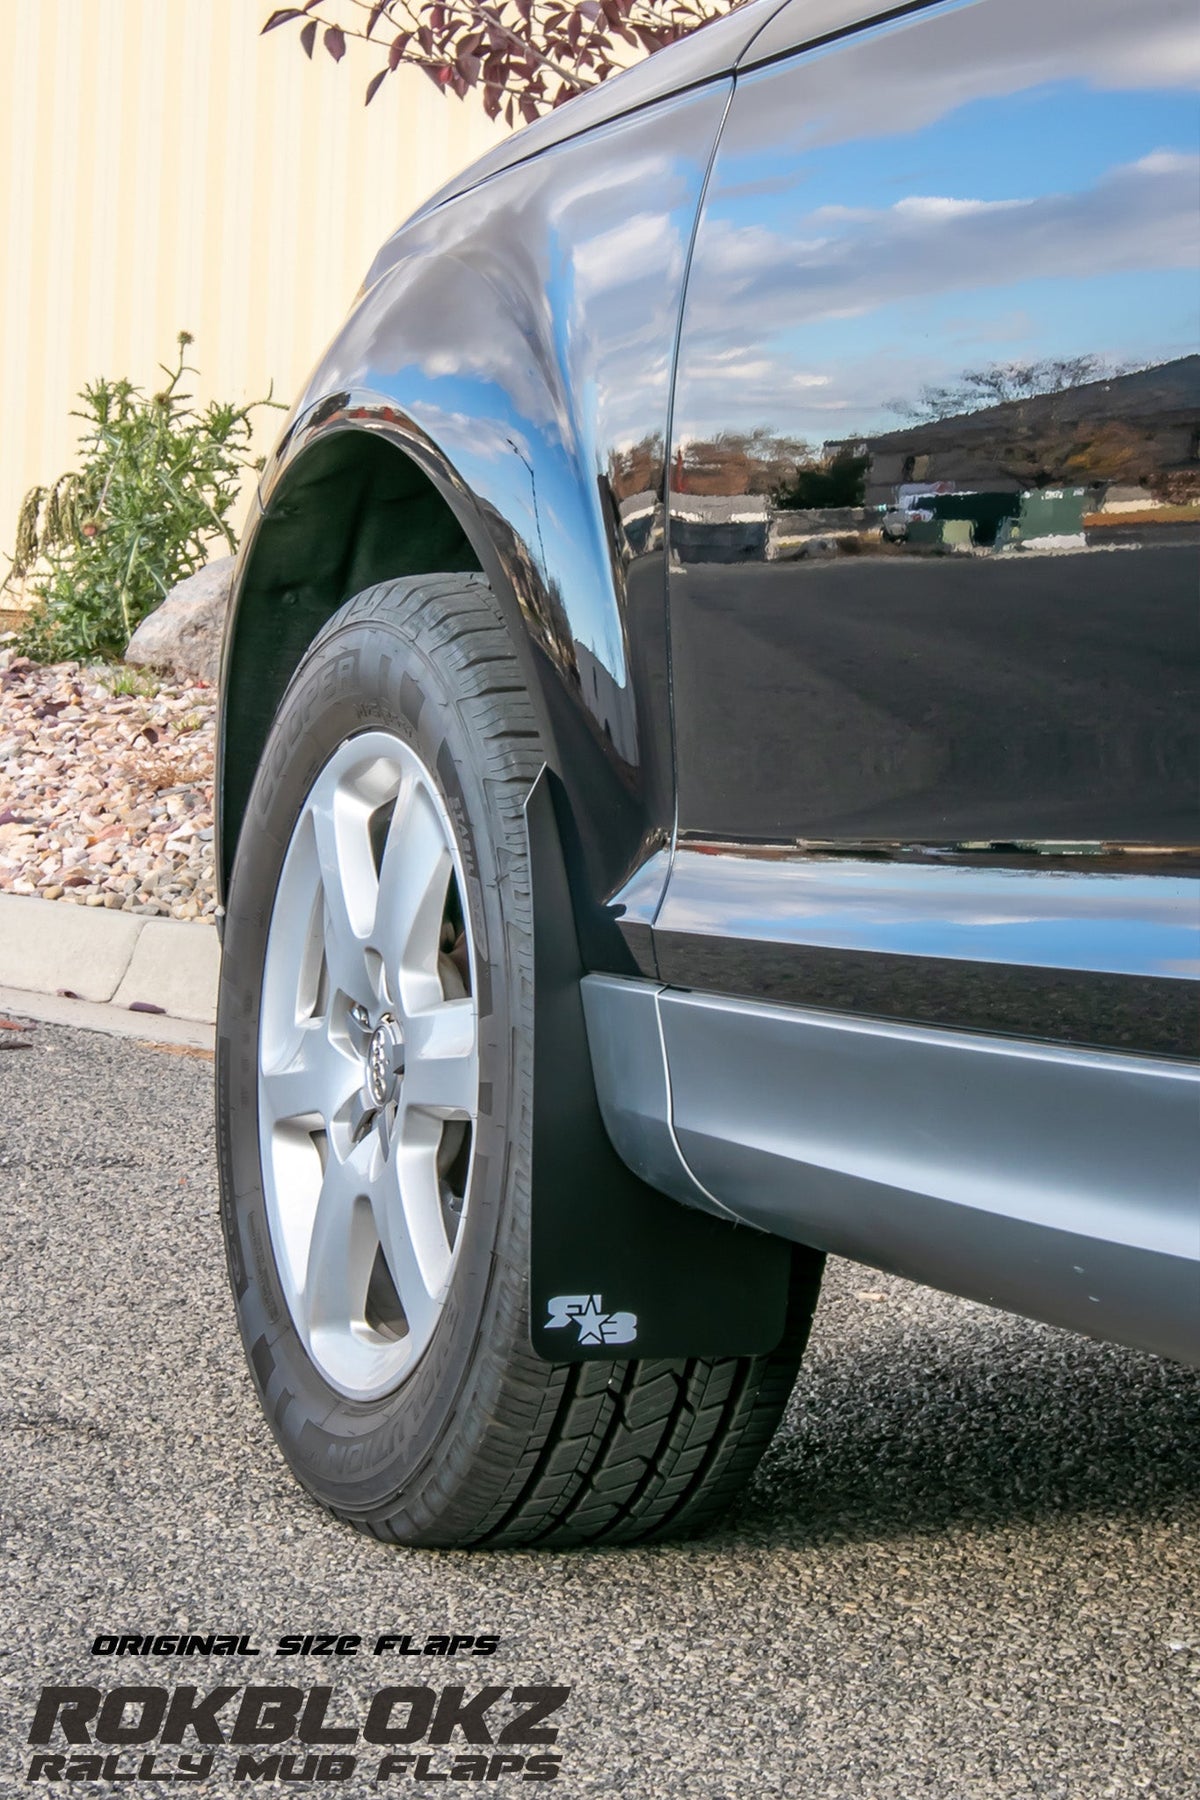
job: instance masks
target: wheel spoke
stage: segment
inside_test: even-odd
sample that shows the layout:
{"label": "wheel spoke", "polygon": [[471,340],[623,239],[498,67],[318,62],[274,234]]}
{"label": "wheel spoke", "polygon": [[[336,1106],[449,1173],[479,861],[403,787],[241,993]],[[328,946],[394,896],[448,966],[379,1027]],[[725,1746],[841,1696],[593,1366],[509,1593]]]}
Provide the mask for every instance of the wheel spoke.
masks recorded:
{"label": "wheel spoke", "polygon": [[328,1124],[361,1082],[361,1066],[341,1053],[329,1039],[325,1020],[313,1020],[299,1027],[297,1047],[291,1055],[261,1068],[262,1094],[272,1123],[315,1116]]}
{"label": "wheel spoke", "polygon": [[315,836],[324,904],[324,942],[327,971],[333,986],[358,1002],[374,999],[374,985],[368,974],[365,953],[378,887],[369,834],[369,809],[361,800],[332,783],[315,789],[309,807]]}
{"label": "wheel spoke", "polygon": [[316,841],[306,815],[302,817],[288,851],[277,892],[266,955],[260,1007],[260,1065],[264,1070],[286,1068],[301,1052],[318,1001],[324,956],[318,904],[320,884]]}
{"label": "wheel spoke", "polygon": [[394,987],[393,996],[408,1013],[435,1003],[442,993],[437,964],[446,891],[453,864],[443,825],[425,785],[410,775],[401,786],[382,854],[372,939],[383,959],[387,979]]}
{"label": "wheel spoke", "polygon": [[402,1108],[421,1110],[441,1118],[476,1118],[478,1106],[478,1068],[475,1002],[470,997],[446,1001],[407,1018],[405,1038],[405,1071],[402,1090]]}
{"label": "wheel spoke", "polygon": [[367,1187],[356,1160],[343,1162],[332,1156],[325,1171],[315,1211],[305,1270],[301,1301],[311,1339],[343,1333],[363,1316],[367,1290],[378,1241],[369,1205],[361,1203]]}
{"label": "wheel spoke", "polygon": [[407,1143],[398,1141],[373,1191],[375,1220],[391,1276],[403,1307],[411,1339],[420,1339],[430,1329],[443,1300],[452,1258],[441,1211],[437,1158],[440,1126],[426,1119],[423,1137],[411,1132]]}

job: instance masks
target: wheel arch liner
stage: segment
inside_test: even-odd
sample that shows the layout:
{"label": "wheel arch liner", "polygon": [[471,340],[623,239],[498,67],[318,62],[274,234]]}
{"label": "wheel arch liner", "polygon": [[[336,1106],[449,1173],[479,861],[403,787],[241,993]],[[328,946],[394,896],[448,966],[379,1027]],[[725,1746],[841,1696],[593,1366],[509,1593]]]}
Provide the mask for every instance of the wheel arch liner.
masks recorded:
{"label": "wheel arch liner", "polygon": [[223,900],[259,755],[289,680],[318,632],[347,598],[378,581],[408,575],[480,571],[482,563],[468,508],[451,500],[452,485],[423,443],[346,422],[341,412],[332,411],[288,463],[268,494],[265,508],[257,503],[238,560],[224,636],[216,794],[218,813],[218,876]]}

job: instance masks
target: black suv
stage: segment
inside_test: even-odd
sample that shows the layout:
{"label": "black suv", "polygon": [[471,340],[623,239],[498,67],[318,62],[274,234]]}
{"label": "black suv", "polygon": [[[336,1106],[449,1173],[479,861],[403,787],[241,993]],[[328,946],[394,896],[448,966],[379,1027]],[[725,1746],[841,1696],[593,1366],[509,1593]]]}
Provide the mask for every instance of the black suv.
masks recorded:
{"label": "black suv", "polygon": [[1193,0],[948,0],[883,9],[867,0],[757,0],[514,137],[435,198],[385,246],[270,459],[240,559],[226,642],[219,796],[226,915],[218,1035],[218,1121],[228,1258],[247,1355],[267,1418],[299,1480],[333,1512],[384,1539],[435,1546],[621,1540],[702,1527],[744,1484],[788,1400],[828,1251],[1100,1337],[1199,1361],[1196,647],[1200,505]]}

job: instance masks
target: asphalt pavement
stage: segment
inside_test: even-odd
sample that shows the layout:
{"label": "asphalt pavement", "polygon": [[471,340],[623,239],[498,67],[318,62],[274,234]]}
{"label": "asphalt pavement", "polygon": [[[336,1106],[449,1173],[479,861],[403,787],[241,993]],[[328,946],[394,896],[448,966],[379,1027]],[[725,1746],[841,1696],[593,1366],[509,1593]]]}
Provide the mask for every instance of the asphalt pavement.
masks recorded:
{"label": "asphalt pavement", "polygon": [[[830,1268],[809,1355],[784,1428],[729,1524],[704,1541],[640,1550],[455,1554],[387,1549],[328,1519],[291,1481],[260,1418],[241,1359],[220,1249],[211,1138],[211,1060],[45,1023],[0,1035],[0,1456],[5,1572],[0,1591],[0,1793],[242,1795],[296,1790],[234,1777],[234,1751],[217,1751],[212,1776],[195,1786],[89,1778],[28,1785],[30,1723],[42,1685],[305,1683],[333,1686],[330,1718],[361,1720],[371,1695],[387,1683],[570,1687],[558,1714],[559,1794],[709,1800],[786,1796],[804,1800],[1120,1800],[1200,1794],[1200,1565],[1200,1375],[1133,1352],[1095,1344],[841,1263]],[[521,1772],[440,1783],[460,1745],[373,1785],[382,1753],[359,1757],[349,1780],[319,1779],[307,1791],[349,1794],[527,1791]],[[216,1660],[100,1659],[89,1652],[97,1633],[246,1633],[262,1656]],[[498,1634],[493,1656],[418,1663],[370,1653],[378,1634]],[[274,1658],[283,1633],[358,1635],[361,1653],[325,1661]],[[140,1768],[141,1749],[122,1751],[119,1770]]]}

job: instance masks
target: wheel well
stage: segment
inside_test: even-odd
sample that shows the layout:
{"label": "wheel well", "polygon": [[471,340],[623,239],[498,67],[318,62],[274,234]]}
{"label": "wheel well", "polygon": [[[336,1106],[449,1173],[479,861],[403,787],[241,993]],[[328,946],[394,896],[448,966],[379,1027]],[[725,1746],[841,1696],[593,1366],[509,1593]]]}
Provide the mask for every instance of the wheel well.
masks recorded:
{"label": "wheel well", "polygon": [[273,493],[243,572],[224,700],[224,748],[221,773],[221,843],[225,887],[253,779],[271,723],[292,674],[320,629],[347,599],[371,585],[400,575],[479,570],[480,564],[452,510],[427,475],[397,446],[358,429],[331,433],[298,458]]}

